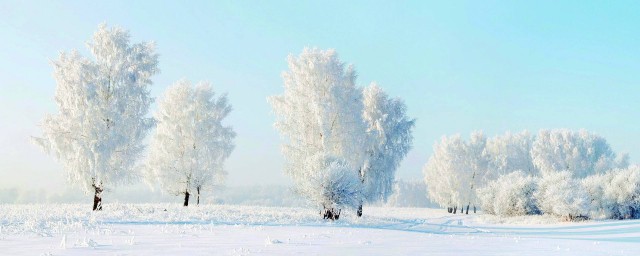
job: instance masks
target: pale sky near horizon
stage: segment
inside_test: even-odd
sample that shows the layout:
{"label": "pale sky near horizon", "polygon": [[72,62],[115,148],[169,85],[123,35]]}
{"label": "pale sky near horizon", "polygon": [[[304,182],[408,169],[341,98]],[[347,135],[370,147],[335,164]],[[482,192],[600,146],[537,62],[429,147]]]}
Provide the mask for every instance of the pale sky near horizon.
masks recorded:
{"label": "pale sky near horizon", "polygon": [[422,168],[432,151],[432,146],[441,136],[460,133],[466,137],[473,130],[484,130],[488,136],[526,129],[534,133],[543,128],[586,129],[604,136],[615,151],[630,153],[632,164],[640,161],[640,100],[640,1],[536,1],[532,3],[505,1],[418,1],[401,3],[397,1],[242,1],[167,2],[161,3],[142,1],[11,1],[0,1],[0,153],[0,188],[38,189],[43,188],[60,189],[66,187],[61,166],[29,142],[29,136],[40,134],[38,124],[45,114],[56,112],[53,98],[55,85],[49,60],[56,58],[59,51],[77,49],[86,54],[85,43],[102,22],[130,30],[133,42],[156,41],[161,73],[153,78],[152,94],[157,97],[172,83],[182,78],[193,81],[210,80],[217,92],[227,92],[234,109],[227,122],[237,131],[236,148],[227,163],[229,185],[250,184],[286,184],[290,179],[283,175],[278,133],[272,127],[274,117],[266,100],[267,96],[283,93],[281,73],[286,69],[286,55],[300,53],[305,46],[336,49],[343,61],[354,64],[358,74],[357,85],[364,86],[375,80],[388,94],[405,99],[410,117],[416,118],[414,147],[398,170],[398,178],[422,179]]}

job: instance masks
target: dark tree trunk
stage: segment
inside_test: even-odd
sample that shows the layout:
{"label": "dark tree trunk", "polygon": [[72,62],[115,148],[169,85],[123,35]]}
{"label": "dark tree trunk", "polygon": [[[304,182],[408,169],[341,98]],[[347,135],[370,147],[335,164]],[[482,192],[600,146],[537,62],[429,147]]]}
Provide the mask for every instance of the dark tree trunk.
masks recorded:
{"label": "dark tree trunk", "polygon": [[200,187],[197,187],[197,204],[199,207],[200,192]]}
{"label": "dark tree trunk", "polygon": [[182,205],[186,207],[188,206],[189,198],[190,195],[188,191],[185,191],[184,205]]}
{"label": "dark tree trunk", "polygon": [[474,205],[473,209],[473,213],[476,213],[476,206]]}
{"label": "dark tree trunk", "polygon": [[341,210],[339,209],[337,210],[333,208],[327,209],[326,207],[323,212],[323,219],[338,220]]}
{"label": "dark tree trunk", "polygon": [[360,217],[362,216],[363,211],[363,207],[364,206],[360,205],[357,211],[357,216]]}
{"label": "dark tree trunk", "polygon": [[95,190],[93,207],[93,211],[98,211],[102,210],[102,201],[101,194],[103,190],[103,189],[98,186],[95,185],[95,184],[91,186],[93,186]]}
{"label": "dark tree trunk", "polygon": [[447,209],[448,213],[452,213],[453,212],[453,208],[451,207],[447,207]]}
{"label": "dark tree trunk", "polygon": [[455,206],[453,210],[453,214],[456,214],[457,212],[457,206]]}
{"label": "dark tree trunk", "polygon": [[469,212],[469,209],[470,205],[467,205],[466,209],[466,213],[468,216]]}

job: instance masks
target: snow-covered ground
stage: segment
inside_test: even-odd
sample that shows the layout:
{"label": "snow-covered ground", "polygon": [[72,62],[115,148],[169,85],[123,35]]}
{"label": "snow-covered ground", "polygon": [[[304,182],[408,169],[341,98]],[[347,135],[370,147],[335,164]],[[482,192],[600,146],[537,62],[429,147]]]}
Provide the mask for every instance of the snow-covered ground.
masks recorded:
{"label": "snow-covered ground", "polygon": [[318,212],[312,209],[298,208],[209,205],[185,208],[175,204],[106,204],[101,212],[92,212],[88,204],[68,205],[0,205],[0,255],[256,255],[308,254],[314,255],[544,255],[640,255],[640,220],[622,221],[591,221],[574,223],[558,222],[554,218],[543,216],[513,218],[507,219],[481,215],[452,215],[441,209],[415,208],[377,208],[365,207],[365,215],[359,219],[351,212],[344,212],[339,221],[331,222],[322,220]]}

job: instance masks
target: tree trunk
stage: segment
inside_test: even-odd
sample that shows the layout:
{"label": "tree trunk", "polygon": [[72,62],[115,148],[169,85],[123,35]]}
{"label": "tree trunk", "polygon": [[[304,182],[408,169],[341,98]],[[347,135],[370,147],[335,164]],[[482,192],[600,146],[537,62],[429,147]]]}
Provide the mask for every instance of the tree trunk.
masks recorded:
{"label": "tree trunk", "polygon": [[452,213],[453,212],[453,208],[451,207],[447,207],[447,209],[448,213]]}
{"label": "tree trunk", "polygon": [[188,191],[185,191],[184,205],[182,205],[186,207],[188,206],[189,198],[190,195]]}
{"label": "tree trunk", "polygon": [[469,212],[469,209],[470,205],[468,204],[466,208],[466,213],[468,216]]}
{"label": "tree trunk", "polygon": [[457,206],[455,206],[453,210],[453,214],[456,214],[457,210]]}
{"label": "tree trunk", "polygon": [[363,207],[364,206],[360,205],[357,211],[357,216],[360,217],[362,216],[363,211]]}
{"label": "tree trunk", "polygon": [[341,211],[340,209],[336,210],[337,209],[331,208],[329,209],[325,208],[323,214],[323,219],[338,220]]}
{"label": "tree trunk", "polygon": [[199,207],[200,192],[200,187],[197,187],[197,204]]}
{"label": "tree trunk", "polygon": [[476,212],[476,207],[474,204],[473,211],[475,215]]}
{"label": "tree trunk", "polygon": [[93,186],[95,190],[93,207],[93,211],[98,211],[102,210],[102,201],[101,194],[103,190],[103,189],[99,187],[94,184]]}

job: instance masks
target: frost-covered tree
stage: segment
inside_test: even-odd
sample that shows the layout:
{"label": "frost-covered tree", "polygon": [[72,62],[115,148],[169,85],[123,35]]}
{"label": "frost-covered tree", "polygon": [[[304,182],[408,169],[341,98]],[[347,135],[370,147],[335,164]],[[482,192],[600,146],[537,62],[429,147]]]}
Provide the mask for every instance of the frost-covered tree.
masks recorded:
{"label": "frost-covered tree", "polygon": [[149,87],[152,83],[150,77],[158,72],[158,56],[155,52],[154,44],[146,42],[131,44],[129,31],[119,28],[109,28],[105,25],[101,25],[87,46],[93,58],[82,57],[77,51],[62,52],[57,60],[53,60],[54,76],[56,83],[55,99],[58,109],[58,113],[46,116],[42,123],[43,133],[41,137],[35,137],[33,141],[61,162],[67,174],[67,181],[80,187],[86,192],[94,192],[94,210],[101,210],[102,192],[124,182],[130,181],[134,174],[132,169],[144,149],[143,140],[153,123],[151,118],[146,117],[152,99],[149,95]]}
{"label": "frost-covered tree", "polygon": [[482,153],[487,140],[481,132],[474,132],[469,142],[464,141],[459,134],[449,137],[443,137],[442,140],[434,145],[434,152],[425,166],[423,170],[429,196],[432,200],[440,205],[456,212],[458,206],[467,207],[467,214],[470,205],[476,205],[477,199],[476,189],[483,186],[481,177],[485,175],[487,166],[487,162]]}
{"label": "frost-covered tree", "polygon": [[489,181],[499,178],[500,176],[508,174],[515,171],[522,171],[530,175],[538,175],[539,171],[534,165],[530,153],[533,141],[533,138],[528,131],[522,131],[524,132],[514,134],[509,132],[503,135],[493,137],[488,139],[483,153],[488,161],[487,174],[484,178]]}
{"label": "frost-covered tree", "polygon": [[423,169],[428,194],[430,199],[443,207],[447,207],[451,213],[454,205],[460,205],[461,197],[460,192],[463,185],[459,177],[460,169],[464,168],[461,164],[465,155],[464,146],[464,142],[459,134],[451,137],[444,136],[439,143],[436,143],[433,147],[434,152]]}
{"label": "frost-covered tree", "polygon": [[[345,67],[334,50],[322,50],[305,48],[299,56],[289,56],[288,61],[289,70],[283,73],[284,85],[284,94],[268,98],[278,118],[274,124],[285,140],[282,150],[285,157],[285,173],[292,178],[298,191],[312,202],[322,207],[333,215],[341,206],[357,208],[362,200],[362,184],[359,177],[365,158],[365,151],[368,146],[366,124],[362,118],[363,106],[361,90],[355,86],[356,75],[352,66]],[[327,176],[332,180],[339,177],[339,182],[327,182]],[[331,193],[345,193],[339,195]]]}
{"label": "frost-covered tree", "polygon": [[468,215],[470,205],[473,205],[475,211],[478,203],[477,190],[485,184],[485,180],[481,177],[486,177],[488,161],[483,154],[486,144],[487,139],[481,131],[476,131],[471,134],[470,140],[467,144],[466,153],[467,151],[466,164],[468,167],[467,171],[462,174],[463,184],[465,183],[469,186],[464,190],[463,197],[462,206],[466,205],[466,212]]}
{"label": "frost-covered tree", "polygon": [[495,180],[490,181],[487,185],[479,190],[478,194],[481,204],[482,209],[485,213],[503,216],[516,216],[536,214],[540,213],[537,202],[533,196],[537,188],[536,180],[533,176],[527,175],[522,171],[517,170],[501,176]]}
{"label": "frost-covered tree", "polygon": [[[401,161],[406,155],[411,148],[413,139],[412,135],[412,131],[415,121],[406,117],[406,107],[403,101],[398,98],[390,98],[377,84],[373,83],[368,87],[363,90],[363,94],[364,110],[363,117],[367,124],[367,131],[369,135],[370,142],[370,146],[367,151],[365,167],[361,170],[361,176],[364,186],[364,190],[365,200],[369,202],[386,201],[393,191],[393,187],[395,180],[395,173]],[[361,207],[359,213],[361,215]]]}
{"label": "frost-covered tree", "polygon": [[184,206],[188,206],[189,196],[195,192],[197,196],[197,205],[201,194],[202,190],[212,190],[221,186],[226,175],[224,168],[224,162],[230,155],[234,147],[232,140],[236,136],[231,127],[223,125],[223,121],[231,111],[226,95],[216,96],[210,84],[202,81],[194,86],[187,80],[181,80],[168,88],[164,96],[158,103],[158,110],[154,115],[157,125],[150,147],[150,153],[147,165],[147,177],[151,184],[159,184],[167,192],[177,195],[184,195]]}
{"label": "frost-covered tree", "polygon": [[544,175],[552,172],[567,171],[577,178],[583,178],[592,174],[603,173],[614,168],[626,168],[628,165],[628,156],[624,154],[618,157],[612,150],[606,140],[602,137],[584,130],[578,132],[562,129],[556,130],[541,130],[532,145],[531,156],[534,164]]}
{"label": "frost-covered tree", "polygon": [[437,205],[429,199],[426,193],[427,189],[426,185],[423,180],[408,180],[410,181],[397,180],[394,185],[394,192],[388,199],[384,205],[390,207],[432,207]]}
{"label": "frost-covered tree", "polygon": [[544,214],[549,214],[558,216],[568,220],[573,220],[577,218],[583,218],[588,217],[589,209],[588,193],[577,179],[574,178],[571,172],[567,171],[544,173],[538,180],[538,190],[533,194],[538,203],[540,211]]}
{"label": "frost-covered tree", "polygon": [[[624,168],[628,166],[628,156],[624,154],[618,156],[613,152],[604,138],[583,130],[578,132],[562,130],[541,130],[537,137],[533,137],[526,131],[514,134],[509,133],[486,140],[481,134],[474,134],[469,142],[461,140],[460,136],[444,137],[440,143],[434,146],[434,152],[423,170],[430,198],[442,206],[446,206],[455,213],[457,206],[475,202],[476,197],[480,196],[485,212],[503,215],[531,214],[536,208],[532,206],[535,201],[540,212],[570,219],[601,215],[611,218],[635,218],[636,206],[633,206],[635,190],[632,171],[627,171],[625,176],[615,185],[611,185],[618,176],[608,173],[615,168]],[[487,181],[491,184],[480,191],[474,188],[484,186]],[[532,176],[537,186],[532,185],[530,179],[523,176]],[[608,188],[626,188],[614,190],[607,195]],[[535,188],[535,198],[530,198],[531,190]],[[524,197],[531,199],[527,202]]]}

